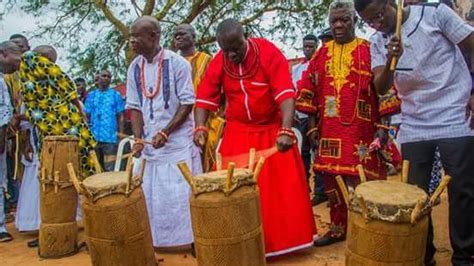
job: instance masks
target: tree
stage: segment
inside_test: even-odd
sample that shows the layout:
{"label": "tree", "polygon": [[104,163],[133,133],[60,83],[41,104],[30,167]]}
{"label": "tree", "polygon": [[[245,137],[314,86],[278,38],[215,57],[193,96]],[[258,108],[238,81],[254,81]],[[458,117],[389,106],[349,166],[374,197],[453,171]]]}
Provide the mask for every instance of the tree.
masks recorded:
{"label": "tree", "polygon": [[166,47],[170,47],[172,40],[172,28],[181,23],[189,23],[193,25],[198,33],[198,49],[214,52],[218,49],[215,44],[215,29],[218,23],[225,18],[233,17],[241,21],[250,36],[264,36],[280,42],[287,46],[294,45],[297,37],[304,33],[314,32],[324,24],[330,0],[304,0],[288,1],[266,0],[255,1],[245,0],[129,0],[58,0],[54,1],[44,0],[29,0],[25,1],[9,0],[0,0],[0,2],[6,2],[7,9],[18,6],[24,11],[38,17],[53,18],[44,20],[39,26],[40,30],[34,33],[34,36],[46,36],[53,41],[53,45],[64,47],[68,49],[69,53],[67,57],[72,66],[71,73],[84,76],[91,80],[97,71],[106,68],[110,70],[118,81],[125,79],[127,65],[134,56],[128,47],[129,31],[129,25],[138,17],[144,15],[152,15],[162,22],[162,44]]}

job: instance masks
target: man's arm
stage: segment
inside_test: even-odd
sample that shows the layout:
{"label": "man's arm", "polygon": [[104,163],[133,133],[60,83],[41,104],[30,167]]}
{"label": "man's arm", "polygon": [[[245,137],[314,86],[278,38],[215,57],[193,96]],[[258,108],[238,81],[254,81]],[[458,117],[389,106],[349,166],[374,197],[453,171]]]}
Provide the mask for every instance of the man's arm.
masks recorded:
{"label": "man's arm", "polygon": [[[373,68],[373,72],[374,76],[373,82],[376,90],[379,95],[385,95],[394,84],[394,71],[390,70],[391,62],[393,58],[398,58],[402,55],[403,51],[402,44],[400,40],[394,35],[387,46],[387,53],[385,63]],[[372,63],[382,60],[381,55],[371,50],[372,56]],[[374,57],[378,59],[374,60]]]}
{"label": "man's arm", "polygon": [[176,113],[172,119],[164,129],[161,130],[166,134],[169,135],[173,132],[185,122],[192,110],[194,105],[192,104],[188,104],[184,105],[180,105]]}
{"label": "man's arm", "polygon": [[117,121],[118,129],[119,133],[123,133],[124,131],[124,114],[125,113],[121,112],[117,114]]}
{"label": "man's arm", "polygon": [[[289,98],[280,103],[280,108],[282,115],[282,128],[289,129],[293,128],[292,127],[293,120],[295,107],[295,101],[293,98]],[[293,145],[293,139],[287,134],[280,134],[279,132],[276,143],[277,147],[280,152],[284,152],[290,149]]]}
{"label": "man's arm", "polygon": [[470,64],[467,65],[472,73],[474,70],[474,33],[472,33],[462,41],[459,44],[459,46],[463,53],[469,55],[470,60]]}
{"label": "man's arm", "polygon": [[144,123],[142,114],[140,111],[133,109],[130,110],[131,114],[131,120],[132,132],[135,138],[141,139],[143,136],[143,129]]}

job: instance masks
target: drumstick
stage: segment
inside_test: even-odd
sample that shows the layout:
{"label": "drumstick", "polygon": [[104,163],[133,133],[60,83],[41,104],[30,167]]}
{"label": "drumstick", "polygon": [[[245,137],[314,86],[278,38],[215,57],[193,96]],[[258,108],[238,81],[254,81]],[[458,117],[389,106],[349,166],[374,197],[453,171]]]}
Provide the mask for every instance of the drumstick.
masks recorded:
{"label": "drumstick", "polygon": [[360,164],[355,168],[357,168],[361,182],[362,183],[366,182],[367,180],[365,173],[364,167]]}
{"label": "drumstick", "polygon": [[222,155],[219,153],[217,153],[216,156],[216,170],[222,170]]}
{"label": "drumstick", "polygon": [[440,183],[433,194],[432,195],[430,199],[430,205],[433,206],[436,201],[447,186],[449,183],[451,179],[451,176],[447,175],[445,175],[442,179]]}
{"label": "drumstick", "polygon": [[153,144],[153,143],[149,141],[144,140],[140,138],[135,138],[137,137],[127,135],[122,133],[117,133],[117,134],[120,138],[124,138],[129,137],[135,141],[136,142],[140,142],[144,144],[154,145]]}
{"label": "drumstick", "polygon": [[258,183],[258,178],[260,174],[264,164],[265,160],[265,158],[264,157],[260,157],[260,158],[255,168],[254,175],[254,179],[255,183]]}
{"label": "drumstick", "polygon": [[249,154],[249,162],[248,169],[252,171],[255,163],[256,154],[256,150],[255,148],[251,148]]}
{"label": "drumstick", "polygon": [[126,193],[127,198],[129,194],[130,194],[132,178],[133,174],[133,161],[130,165],[130,169],[127,173],[127,177],[126,192]]}
{"label": "drumstick", "polygon": [[95,151],[91,151],[90,154],[92,159],[92,163],[93,162],[96,173],[98,174],[102,173],[102,170],[96,154]]}
{"label": "drumstick", "polygon": [[[403,0],[398,0],[397,13],[396,30],[395,34],[397,38],[401,41],[401,28],[403,17]],[[395,71],[398,59],[397,57],[393,57],[391,61],[390,68],[391,71]]]}
{"label": "drumstick", "polygon": [[342,178],[342,176],[338,175],[336,178],[336,180],[339,186],[342,193],[342,195],[347,206],[348,206],[349,202],[349,194],[346,186]]}
{"label": "drumstick", "polygon": [[131,157],[128,157],[125,171],[128,173],[133,171],[132,166],[131,168],[133,160],[133,156],[129,156]]}
{"label": "drumstick", "polygon": [[226,179],[226,192],[230,192],[231,188],[233,182],[232,181],[233,176],[235,167],[235,163],[231,162],[228,165]]}
{"label": "drumstick", "polygon": [[77,178],[74,168],[72,163],[67,163],[67,168],[70,178],[70,179],[78,193],[81,194],[82,190],[80,184],[80,183]]}
{"label": "drumstick", "polygon": [[191,172],[188,166],[185,161],[182,161],[177,164],[177,165],[183,175],[185,179],[188,183],[189,184],[194,195],[196,195],[196,189],[195,185],[193,181],[193,177]]}
{"label": "drumstick", "polygon": [[408,182],[408,178],[410,162],[408,160],[404,160],[402,166],[401,178],[401,182],[406,183]]}
{"label": "drumstick", "polygon": [[362,196],[358,195],[360,196],[357,196],[358,201],[359,199],[360,207],[361,207],[363,216],[365,220],[368,220],[369,216],[368,218],[368,209],[365,201]]}

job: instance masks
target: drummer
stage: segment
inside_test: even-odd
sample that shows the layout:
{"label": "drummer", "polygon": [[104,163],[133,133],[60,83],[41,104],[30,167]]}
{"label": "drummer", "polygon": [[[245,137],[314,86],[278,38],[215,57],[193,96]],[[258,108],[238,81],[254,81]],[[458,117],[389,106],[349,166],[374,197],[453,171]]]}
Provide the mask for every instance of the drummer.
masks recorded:
{"label": "drummer", "polygon": [[[374,73],[374,84],[378,92],[382,94],[395,84],[402,102],[402,123],[398,138],[402,146],[403,158],[410,161],[409,182],[417,185],[427,191],[430,179],[430,172],[436,147],[439,147],[443,167],[452,178],[448,189],[450,238],[453,250],[452,263],[456,265],[472,265],[474,261],[474,132],[474,99],[470,74],[461,52],[463,50],[473,55],[474,47],[474,29],[461,19],[457,14],[444,4],[425,6],[412,6],[404,8],[401,30],[402,36],[401,40],[395,36],[396,14],[397,7],[394,2],[383,0],[355,0],[355,6],[363,20],[378,32],[371,37],[372,68]],[[429,265],[435,264],[433,257],[436,250],[433,244],[433,229],[430,225],[425,262]],[[392,59],[398,57],[397,71],[391,71],[390,66]]]}
{"label": "drummer", "polygon": [[190,64],[182,57],[160,46],[161,28],[159,22],[153,17],[146,16],[138,19],[131,25],[131,36],[130,43],[133,49],[138,55],[129,66],[127,84],[127,108],[131,109],[133,134],[137,138],[143,138],[154,145],[146,145],[138,140],[133,147],[133,151],[138,154],[142,153],[147,161],[144,174],[143,187],[149,215],[154,247],[162,247],[183,246],[193,243],[189,204],[190,189],[177,166],[177,162],[184,161],[192,168],[194,175],[202,172],[201,160],[197,147],[193,144],[192,133],[194,123],[191,114],[195,100]]}

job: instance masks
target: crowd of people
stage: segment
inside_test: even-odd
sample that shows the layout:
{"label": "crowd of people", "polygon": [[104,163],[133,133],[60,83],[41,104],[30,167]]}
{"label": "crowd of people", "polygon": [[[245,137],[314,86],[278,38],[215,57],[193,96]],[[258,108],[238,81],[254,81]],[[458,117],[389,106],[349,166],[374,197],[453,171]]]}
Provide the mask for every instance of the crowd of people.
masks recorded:
{"label": "crowd of people", "polygon": [[[439,179],[441,168],[452,177],[449,187],[449,225],[453,265],[472,265],[474,258],[474,93],[473,85],[474,29],[444,3],[422,4],[417,1],[407,1],[402,13],[401,36],[396,36],[397,8],[394,0],[338,0],[331,3],[328,16],[329,28],[317,36],[309,34],[302,39],[304,58],[291,66],[279,48],[268,39],[247,37],[241,24],[236,19],[226,19],[217,26],[216,37],[220,49],[213,57],[196,49],[196,33],[192,25],[182,24],[173,29],[173,41],[176,52],[166,49],[160,44],[162,31],[159,21],[149,16],[140,17],[130,26],[130,45],[136,56],[128,67],[125,99],[111,87],[111,72],[104,70],[97,74],[94,89],[87,92],[84,78],[71,80],[55,62],[57,56],[53,46],[43,45],[31,50],[25,37],[17,34],[0,44],[0,66],[3,73],[0,79],[0,180],[7,180],[18,166],[6,167],[15,162],[9,141],[24,136],[21,147],[21,162],[24,167],[15,221],[18,231],[33,231],[39,228],[39,207],[38,156],[42,137],[52,135],[74,135],[80,138],[83,179],[94,173],[90,152],[94,149],[103,168],[109,172],[113,169],[108,158],[117,151],[118,132],[124,132],[124,109],[130,110],[131,130],[136,141],[132,148],[133,156],[146,158],[142,188],[144,192],[154,246],[160,248],[193,245],[193,238],[188,199],[191,191],[176,165],[184,160],[195,175],[215,169],[217,151],[221,155],[224,166],[231,161],[244,168],[246,163],[234,160],[254,147],[258,151],[269,151],[258,181],[266,257],[281,255],[312,246],[324,246],[345,240],[347,231],[347,206],[335,177],[341,175],[347,186],[355,188],[360,182],[358,165],[362,165],[368,180],[386,180],[389,166],[397,168],[402,158],[410,162],[409,181],[431,194]],[[327,201],[330,208],[330,231],[318,236],[311,206]],[[433,227],[430,222],[425,260],[425,265],[434,265]],[[376,31],[368,41],[355,35],[359,18]],[[0,242],[12,240],[5,227],[4,200],[0,201]],[[296,146],[295,127],[302,135],[301,151]],[[309,178],[314,177],[314,197],[310,199]],[[399,60],[395,69],[390,68],[393,59]],[[5,190],[0,189],[1,200]]]}

